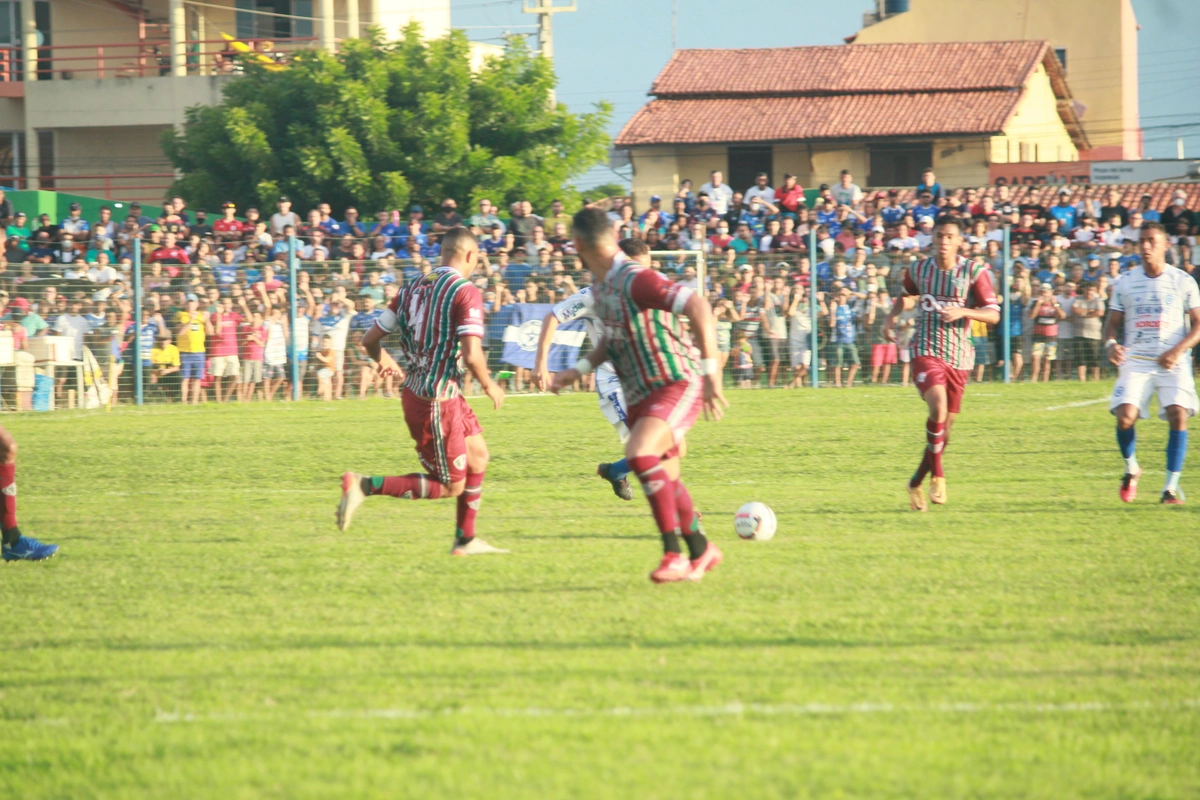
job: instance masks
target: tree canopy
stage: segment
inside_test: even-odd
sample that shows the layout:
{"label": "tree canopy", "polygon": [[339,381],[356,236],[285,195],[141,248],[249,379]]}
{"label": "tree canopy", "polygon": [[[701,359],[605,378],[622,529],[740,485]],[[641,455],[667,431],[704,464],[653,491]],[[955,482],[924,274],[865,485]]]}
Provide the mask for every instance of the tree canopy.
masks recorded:
{"label": "tree canopy", "polygon": [[271,208],[280,195],[288,195],[301,210],[328,201],[337,213],[352,204],[364,213],[401,208],[412,202],[436,205],[448,196],[470,204],[485,196],[500,206],[523,198],[543,209],[556,197],[573,206],[578,194],[569,182],[606,157],[611,106],[603,102],[591,113],[575,114],[549,100],[556,81],[550,62],[531,51],[520,36],[510,39],[503,55],[487,59],[479,70],[472,71],[468,38],[459,30],[435,40],[422,39],[418,25],[411,24],[398,42],[385,43],[377,28],[366,38],[346,41],[336,54],[320,50],[297,53],[286,70],[270,71],[247,61],[244,74],[227,84],[221,104],[189,108],[183,130],[164,134],[164,150],[182,175],[172,189],[194,205],[215,208],[225,201]]}

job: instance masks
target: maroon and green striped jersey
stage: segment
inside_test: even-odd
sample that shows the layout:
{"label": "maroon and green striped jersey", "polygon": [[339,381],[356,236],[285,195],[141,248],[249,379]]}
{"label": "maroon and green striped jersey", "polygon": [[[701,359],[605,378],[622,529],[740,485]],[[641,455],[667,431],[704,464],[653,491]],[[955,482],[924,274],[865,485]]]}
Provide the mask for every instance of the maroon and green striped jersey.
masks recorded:
{"label": "maroon and green striped jersey", "polygon": [[936,357],[944,361],[953,369],[968,370],[974,366],[974,349],[970,334],[971,320],[964,317],[950,323],[943,320],[939,310],[948,307],[983,308],[1000,308],[993,287],[991,270],[984,264],[959,256],[951,269],[940,269],[934,257],[924,259],[905,272],[902,283],[904,294],[919,297],[917,323],[911,345],[916,356]]}
{"label": "maroon and green striped jersey", "polygon": [[635,406],[657,389],[680,380],[689,379],[698,373],[698,352],[682,328],[678,316],[693,293],[692,289],[677,284],[619,253],[604,280],[594,285],[595,310],[603,325],[608,357],[612,362],[629,405]]}
{"label": "maroon and green striped jersey", "polygon": [[446,399],[461,395],[461,368],[459,364],[459,341],[462,336],[482,337],[484,333],[484,320],[481,296],[477,288],[452,267],[440,267],[417,281],[404,285],[375,322],[386,333],[398,332],[406,377],[404,387],[420,397]]}

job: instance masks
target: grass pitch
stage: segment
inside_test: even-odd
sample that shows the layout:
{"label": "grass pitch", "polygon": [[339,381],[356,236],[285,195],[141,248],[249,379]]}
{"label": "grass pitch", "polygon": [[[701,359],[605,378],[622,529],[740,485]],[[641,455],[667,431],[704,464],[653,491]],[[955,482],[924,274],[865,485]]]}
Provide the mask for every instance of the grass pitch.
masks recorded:
{"label": "grass pitch", "polygon": [[[1126,507],[1115,497],[1121,466],[1105,404],[1108,384],[972,387],[947,455],[950,506],[909,513],[902,485],[921,455],[923,412],[914,392],[895,389],[734,392],[728,420],[695,428],[685,475],[726,562],[699,585],[652,586],[646,578],[660,551],[644,501],[621,503],[591,471],[618,449],[591,396],[512,398],[498,414],[476,405],[493,452],[478,529],[513,555],[452,560],[453,503],[371,498],[345,536],[332,524],[340,472],[404,473],[417,467],[397,403],[381,401],[5,417],[19,443],[22,528],[63,548],[51,563],[9,565],[0,572],[0,796],[17,798],[352,797],[1046,797],[1193,798],[1200,795],[1200,544],[1195,507],[1159,507],[1165,425],[1141,424],[1142,498]],[[781,531],[771,543],[741,542],[732,533],[732,511],[754,498],[775,508]],[[1183,484],[1200,496],[1195,456]]]}

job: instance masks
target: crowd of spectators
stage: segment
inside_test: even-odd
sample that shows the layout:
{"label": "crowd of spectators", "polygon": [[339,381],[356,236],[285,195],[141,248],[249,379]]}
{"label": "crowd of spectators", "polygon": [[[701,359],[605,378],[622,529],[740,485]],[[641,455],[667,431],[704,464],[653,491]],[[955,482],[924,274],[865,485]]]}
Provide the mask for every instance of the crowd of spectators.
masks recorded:
{"label": "crowd of spectators", "polygon": [[[515,304],[556,302],[591,282],[571,248],[571,211],[556,199],[539,213],[524,199],[500,209],[485,198],[464,211],[449,197],[429,216],[419,204],[402,212],[343,209],[337,218],[327,202],[299,214],[285,196],[268,212],[226,203],[213,218],[174,196],[155,209],[102,207],[92,220],[74,203],[63,219],[29,219],[0,194],[0,319],[20,350],[29,338],[52,333],[72,337],[77,358],[85,345],[120,375],[120,392],[128,392],[134,362],[142,364],[150,397],[191,402],[290,398],[289,352],[293,343],[305,394],[328,400],[395,392],[395,387],[380,378],[355,342],[404,283],[431,272],[440,257],[439,238],[449,227],[468,225],[481,242],[477,281],[490,319],[487,344],[493,365],[520,389],[528,373],[499,362],[505,309]],[[818,327],[818,358],[835,386],[853,386],[861,367],[871,382],[907,384],[912,315],[901,316],[899,343],[884,342],[883,327],[906,267],[929,254],[934,217],[949,214],[963,219],[965,254],[1001,270],[1005,225],[1010,226],[1012,280],[1002,297],[1010,305],[1013,375],[1033,379],[1100,377],[1099,331],[1114,282],[1140,261],[1136,246],[1142,221],[1161,221],[1171,233],[1170,262],[1195,275],[1200,249],[1195,246],[1198,218],[1181,192],[1164,208],[1154,208],[1149,196],[1127,209],[1118,190],[1095,187],[1061,188],[1054,202],[1042,206],[1005,186],[947,190],[929,170],[915,190],[864,191],[845,170],[837,183],[806,192],[790,174],[775,188],[765,173],[742,191],[728,185],[716,169],[700,187],[685,179],[669,199],[653,195],[641,209],[626,196],[583,200],[606,208],[618,237],[644,239],[656,269],[698,288],[702,253],[706,291],[715,309],[723,367],[737,385],[800,386],[812,365],[811,331]],[[978,380],[999,365],[1001,331],[978,324],[974,330]],[[143,268],[142,354],[133,357],[132,266],[139,251]],[[299,260],[296,329],[289,326],[288,256],[294,246]],[[814,321],[808,292],[817,292]]]}

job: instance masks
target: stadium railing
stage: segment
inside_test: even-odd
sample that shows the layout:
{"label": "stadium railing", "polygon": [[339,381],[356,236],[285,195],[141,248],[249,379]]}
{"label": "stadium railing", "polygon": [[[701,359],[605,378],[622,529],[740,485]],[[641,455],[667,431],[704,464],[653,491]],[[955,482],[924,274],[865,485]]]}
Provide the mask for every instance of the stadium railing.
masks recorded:
{"label": "stadium railing", "polygon": [[[189,293],[197,296],[199,309],[214,317],[226,297],[240,320],[223,315],[223,331],[204,336],[206,369],[200,396],[210,401],[231,396],[241,400],[396,395],[399,387],[380,379],[355,343],[368,322],[366,305],[382,308],[398,287],[434,269],[437,256],[367,260],[302,260],[304,245],[296,239],[294,247],[226,268],[208,264],[184,266],[140,263],[109,285],[74,276],[81,264],[23,265],[20,273],[0,274],[0,287],[10,295],[0,335],[0,401],[13,410],[181,401],[180,378],[171,348],[152,345],[152,338],[177,343]],[[899,293],[899,273],[916,255],[875,254],[859,265],[849,257],[843,277],[838,256],[818,258],[815,270],[804,252],[721,254],[679,250],[652,252],[652,265],[671,278],[704,288],[716,311],[723,373],[728,386],[743,388],[797,385],[830,385],[858,360],[855,383],[909,384],[903,338],[912,330],[901,317],[899,348],[884,340],[882,320]],[[484,296],[487,330],[485,344],[490,370],[512,391],[530,391],[530,370],[541,321],[552,305],[592,281],[575,255],[540,256],[534,263],[504,256],[483,257],[475,281]],[[1080,301],[1061,292],[1068,316],[1049,334],[1029,314],[1042,287],[1021,263],[994,264],[997,287],[1008,278],[1010,379],[1030,381],[1035,364],[1041,380],[1094,380],[1115,374],[1099,346],[1103,312],[1082,316],[1073,309]],[[1002,324],[977,331],[975,380],[1004,380]],[[847,287],[854,335],[852,343],[835,342],[829,312],[832,291]],[[579,330],[557,337],[551,365],[569,363],[591,346]],[[343,369],[329,379],[317,355],[324,332],[333,335]],[[226,352],[238,354],[237,373],[214,378],[212,370],[232,371]],[[347,319],[333,320],[327,312],[336,300]],[[69,313],[76,300],[83,323]],[[807,292],[815,272],[817,294]],[[143,359],[132,358],[140,342]],[[300,299],[293,316],[290,298]]]}

